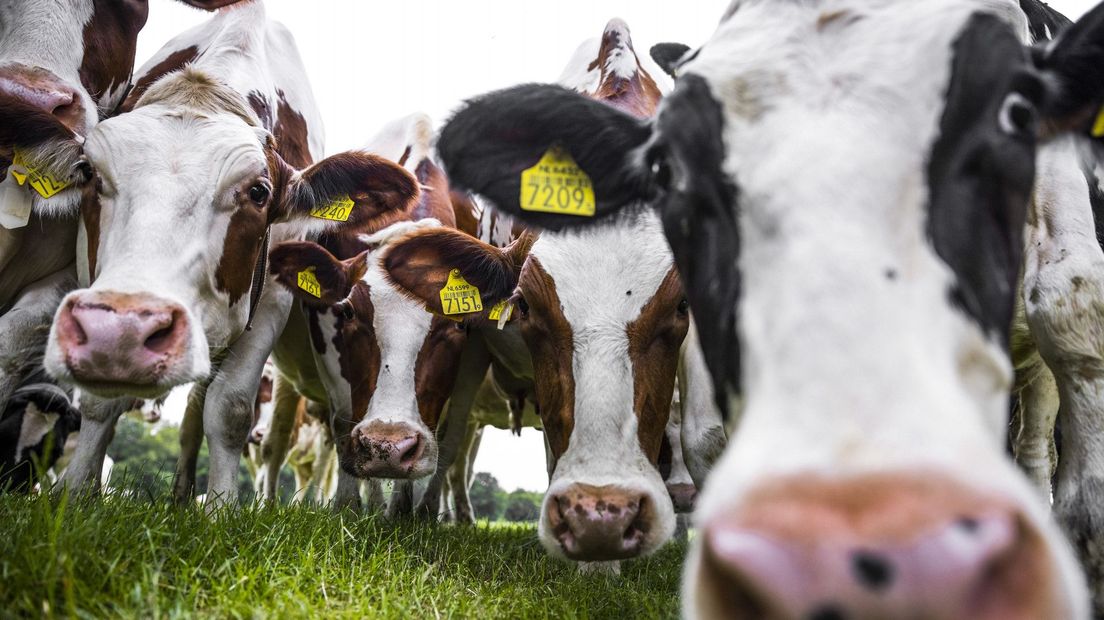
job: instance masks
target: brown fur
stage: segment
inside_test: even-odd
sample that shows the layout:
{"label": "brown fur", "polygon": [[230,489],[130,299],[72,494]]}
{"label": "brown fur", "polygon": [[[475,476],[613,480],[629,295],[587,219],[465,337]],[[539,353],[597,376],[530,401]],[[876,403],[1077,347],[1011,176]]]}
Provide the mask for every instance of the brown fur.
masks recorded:
{"label": "brown fur", "polygon": [[83,38],[85,52],[79,72],[82,84],[97,104],[109,89],[121,87],[129,82],[135,59],[137,38],[148,17],[148,4],[144,2],[120,2],[116,0],[94,0],[93,16],[84,27]]}

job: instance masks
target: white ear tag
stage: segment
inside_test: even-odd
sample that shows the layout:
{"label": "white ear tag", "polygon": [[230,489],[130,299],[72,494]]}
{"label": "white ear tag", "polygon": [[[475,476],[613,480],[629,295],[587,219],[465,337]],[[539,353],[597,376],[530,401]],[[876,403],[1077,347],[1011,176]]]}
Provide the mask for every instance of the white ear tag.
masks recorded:
{"label": "white ear tag", "polygon": [[7,174],[0,184],[0,225],[7,229],[15,229],[27,226],[32,209],[33,198],[31,193],[17,182],[13,174]]}

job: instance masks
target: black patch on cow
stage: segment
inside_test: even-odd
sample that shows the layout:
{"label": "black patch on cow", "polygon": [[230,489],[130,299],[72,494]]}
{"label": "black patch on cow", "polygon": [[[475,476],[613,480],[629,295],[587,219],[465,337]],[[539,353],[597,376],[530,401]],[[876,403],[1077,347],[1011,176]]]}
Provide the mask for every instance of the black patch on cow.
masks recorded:
{"label": "black patch on cow", "polygon": [[1023,234],[1035,171],[1035,128],[1006,132],[1000,125],[1001,110],[1009,93],[1016,92],[1029,102],[1038,102],[1042,90],[1037,78],[1027,71],[1027,54],[1009,27],[995,16],[978,13],[969,20],[953,46],[952,74],[938,138],[932,148],[928,170],[930,197],[928,231],[936,252],[953,271],[955,282],[949,292],[952,302],[1007,348],[1023,248]]}
{"label": "black patch on cow", "polygon": [[727,417],[729,397],[740,390],[740,356],[736,306],[740,297],[738,201],[738,187],[722,168],[726,152],[722,138],[724,126],[722,109],[702,77],[690,74],[682,77],[676,90],[665,99],[658,116],[656,134],[646,153],[646,162],[652,169],[656,189],[655,205],[661,213],[665,231],[693,312],[706,362],[712,375],[717,403]]}
{"label": "black patch on cow", "polygon": [[[1095,161],[1090,160],[1082,163],[1082,169],[1088,185],[1090,202],[1092,212],[1094,220],[1094,226],[1097,240],[1102,249],[1104,249],[1104,190],[1101,189],[1101,181],[1095,169]],[[1097,159],[1100,161],[1104,161],[1104,159]]]}
{"label": "black patch on cow", "polygon": [[[0,414],[0,491],[8,490],[24,492],[29,491],[36,477],[36,464],[44,470],[50,468],[61,455],[66,439],[70,433],[80,430],[80,414],[71,404],[67,395],[55,386],[35,383],[16,390]],[[41,414],[59,414],[53,428],[37,444],[25,447],[21,455],[16,454],[20,436],[27,419],[27,409],[32,402]]]}
{"label": "black patch on cow", "polygon": [[661,478],[665,481],[669,478],[673,467],[673,450],[667,434],[664,433],[661,440],[661,445],[656,465],[659,471]]}
{"label": "black patch on cow", "polygon": [[660,43],[651,47],[650,51],[650,55],[654,62],[666,73],[674,79],[676,76],[676,72],[679,66],[684,63],[680,61],[691,48],[687,45],[679,43]]}
{"label": "black patch on cow", "polygon": [[[650,134],[649,124],[603,103],[559,86],[528,84],[487,94],[471,100],[443,128],[437,147],[452,185],[483,196],[498,209],[516,216],[528,223],[554,230],[590,224],[619,212],[624,206],[646,200],[646,180],[639,169],[631,166],[633,151],[646,142]],[[596,214],[593,218],[520,210],[521,172],[535,165],[550,147],[557,144],[565,148],[593,183],[596,201]]]}
{"label": "black patch on cow", "polygon": [[[1028,19],[1029,32],[1033,41],[1047,41],[1058,35],[1060,31],[1072,24],[1071,20],[1055,10],[1045,3],[1038,0],[1020,0],[1020,5]],[[1046,35],[1049,28],[1050,36]]]}

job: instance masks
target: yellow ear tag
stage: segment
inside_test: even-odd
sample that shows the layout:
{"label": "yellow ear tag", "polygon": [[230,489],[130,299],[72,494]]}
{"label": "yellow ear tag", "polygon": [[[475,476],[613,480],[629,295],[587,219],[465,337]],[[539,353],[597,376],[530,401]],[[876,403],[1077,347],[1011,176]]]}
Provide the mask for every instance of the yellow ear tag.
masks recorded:
{"label": "yellow ear tag", "polygon": [[1104,107],[1102,107],[1096,119],[1091,133],[1092,137],[1097,138],[1104,137]]}
{"label": "yellow ear tag", "polygon": [[501,331],[511,318],[514,306],[504,299],[494,305],[491,309],[488,315],[489,320],[497,321],[497,328]]}
{"label": "yellow ear tag", "polygon": [[305,291],[309,294],[317,298],[321,299],[321,286],[315,275],[313,266],[312,267],[298,273],[297,278],[297,284],[299,288]]}
{"label": "yellow ear tag", "polygon": [[327,206],[316,207],[312,208],[309,214],[313,217],[326,220],[343,222],[347,221],[355,204],[352,199],[347,196],[335,201]]}
{"label": "yellow ear tag", "polygon": [[20,170],[12,170],[12,175],[21,186],[28,182],[43,199],[49,199],[67,187],[69,183],[60,181],[46,172],[37,170],[25,164],[21,156],[17,152],[13,159],[13,167]]}
{"label": "yellow ear tag", "polygon": [[521,175],[520,206],[522,210],[588,217],[593,217],[595,213],[595,197],[591,180],[584,171],[580,169],[569,153],[559,145],[553,145],[534,166],[523,171]]}
{"label": "yellow ear tag", "polygon": [[447,282],[440,292],[441,303],[445,315],[453,315],[483,311],[483,306],[478,288],[470,284],[463,278],[458,269],[452,269],[449,274]]}

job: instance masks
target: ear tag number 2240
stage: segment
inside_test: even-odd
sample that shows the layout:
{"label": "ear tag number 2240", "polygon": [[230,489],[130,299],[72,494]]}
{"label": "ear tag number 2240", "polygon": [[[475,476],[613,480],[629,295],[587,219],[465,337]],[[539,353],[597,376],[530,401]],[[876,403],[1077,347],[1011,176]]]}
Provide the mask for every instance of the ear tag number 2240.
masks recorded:
{"label": "ear tag number 2240", "polygon": [[472,285],[465,280],[458,269],[452,269],[449,274],[446,284],[440,291],[440,298],[443,311],[446,316],[452,315],[483,311],[483,305],[478,288]]}
{"label": "ear tag number 2240", "polygon": [[595,197],[591,180],[566,150],[557,145],[553,145],[534,166],[523,171],[521,175],[520,206],[521,210],[587,217],[593,217],[595,213]]}
{"label": "ear tag number 2240", "polygon": [[326,206],[319,206],[313,207],[310,211],[310,216],[320,219],[343,222],[347,221],[355,204],[353,200],[347,196],[338,199]]}

